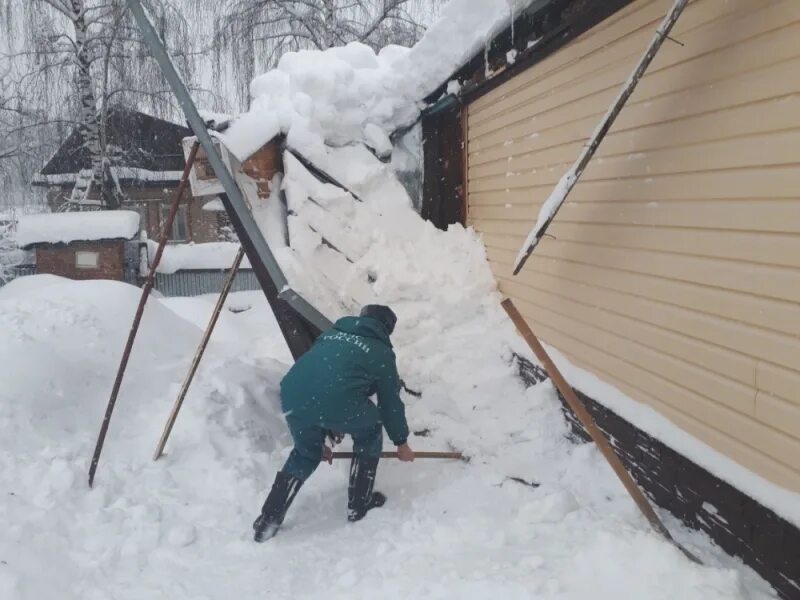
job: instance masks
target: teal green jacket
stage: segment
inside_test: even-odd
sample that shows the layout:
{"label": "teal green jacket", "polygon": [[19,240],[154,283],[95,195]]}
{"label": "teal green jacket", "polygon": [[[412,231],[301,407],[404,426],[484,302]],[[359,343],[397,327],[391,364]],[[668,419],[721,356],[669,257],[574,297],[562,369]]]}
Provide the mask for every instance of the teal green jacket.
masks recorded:
{"label": "teal green jacket", "polygon": [[[396,446],[406,443],[409,434],[404,405],[399,395],[400,384],[395,355],[386,328],[378,320],[368,317],[346,317],[337,321],[333,328],[323,333],[311,348],[294,365],[281,382],[282,410],[295,419],[321,423],[326,427],[342,433],[381,421],[389,437]],[[378,410],[369,399],[377,393]]]}

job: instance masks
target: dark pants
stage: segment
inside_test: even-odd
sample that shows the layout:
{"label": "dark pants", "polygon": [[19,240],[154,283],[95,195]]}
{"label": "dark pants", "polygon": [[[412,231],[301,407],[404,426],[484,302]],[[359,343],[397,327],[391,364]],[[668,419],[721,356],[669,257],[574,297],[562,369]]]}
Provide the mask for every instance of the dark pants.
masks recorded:
{"label": "dark pants", "polygon": [[342,422],[329,421],[325,419],[312,419],[301,415],[289,414],[286,418],[294,443],[294,447],[282,470],[286,474],[296,477],[304,481],[313,473],[321,461],[326,431],[348,434],[352,437],[354,453],[361,456],[379,457],[382,449],[382,425],[375,410],[367,410],[362,417]]}

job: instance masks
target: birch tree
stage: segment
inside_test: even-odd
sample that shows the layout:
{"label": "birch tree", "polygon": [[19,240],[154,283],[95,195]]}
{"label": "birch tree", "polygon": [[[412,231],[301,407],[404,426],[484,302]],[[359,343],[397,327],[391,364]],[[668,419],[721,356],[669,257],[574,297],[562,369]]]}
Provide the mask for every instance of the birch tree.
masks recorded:
{"label": "birch tree", "polygon": [[[35,131],[46,143],[55,123],[77,127],[90,156],[92,177],[106,206],[115,209],[121,202],[108,173],[115,158],[106,141],[106,127],[110,107],[118,105],[148,110],[158,116],[170,116],[176,110],[169,88],[140,38],[138,30],[124,0],[8,0],[0,8],[8,35],[19,37],[0,58],[6,64],[8,89],[14,92],[5,94],[5,104],[13,111],[12,126],[0,120],[0,135],[33,139]],[[184,77],[191,82],[192,77],[191,38],[188,25],[181,12],[170,0],[150,0],[145,2]]]}

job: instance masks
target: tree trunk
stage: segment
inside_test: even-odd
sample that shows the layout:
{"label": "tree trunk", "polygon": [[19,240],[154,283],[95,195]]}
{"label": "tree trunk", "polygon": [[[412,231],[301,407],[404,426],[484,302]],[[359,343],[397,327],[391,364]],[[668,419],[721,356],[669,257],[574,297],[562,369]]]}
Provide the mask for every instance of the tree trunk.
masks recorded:
{"label": "tree trunk", "polygon": [[101,194],[101,199],[108,208],[118,208],[108,192],[105,174],[104,152],[100,139],[100,129],[97,117],[97,106],[91,76],[91,68],[92,60],[88,43],[89,34],[85,16],[85,9],[84,0],[71,0],[75,33],[75,59],[77,70],[77,90],[81,105],[81,122],[79,126],[79,130],[83,137],[84,143],[90,154],[93,186],[97,186]]}
{"label": "tree trunk", "polygon": [[324,9],[324,18],[322,22],[323,31],[322,32],[322,38],[323,50],[333,47],[336,43],[336,34],[335,30],[336,24],[336,11],[335,0],[323,0]]}

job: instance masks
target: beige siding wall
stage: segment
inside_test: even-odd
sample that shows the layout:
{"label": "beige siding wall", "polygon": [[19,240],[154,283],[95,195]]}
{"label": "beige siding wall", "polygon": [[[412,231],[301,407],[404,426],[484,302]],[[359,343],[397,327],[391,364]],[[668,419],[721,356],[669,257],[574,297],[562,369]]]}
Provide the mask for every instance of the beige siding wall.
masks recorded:
{"label": "beige siding wall", "polygon": [[672,33],[684,46],[667,41],[550,229],[555,239],[544,239],[519,277],[511,276],[511,264],[544,199],[575,158],[639,58],[673,0],[638,0],[561,50],[468,106],[468,222],[481,232],[501,291],[510,296],[543,339],[638,401],[649,404],[689,432],[758,473],[786,487],[800,491],[800,6],[797,0],[692,0]]}

